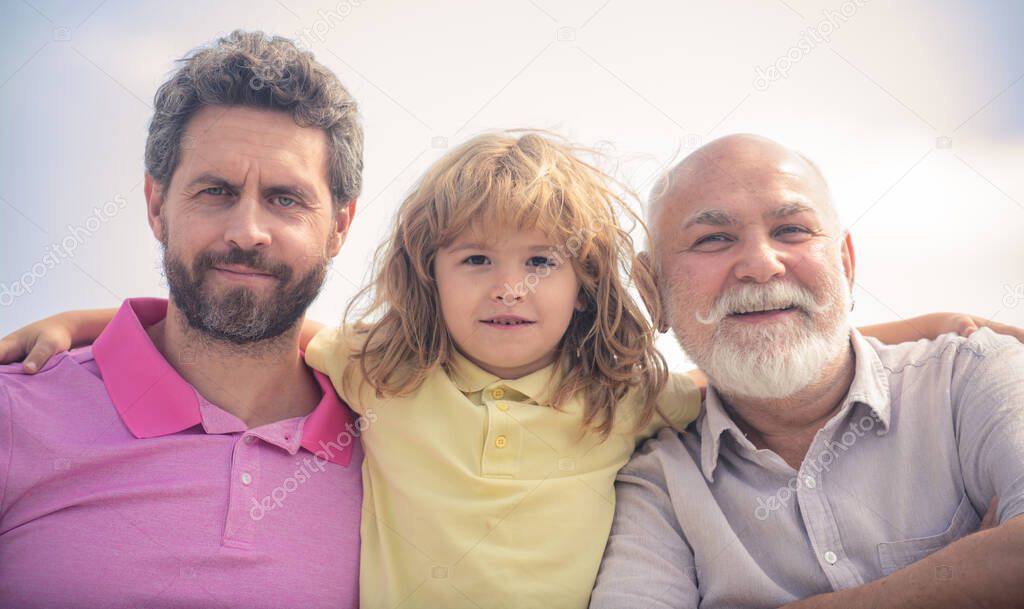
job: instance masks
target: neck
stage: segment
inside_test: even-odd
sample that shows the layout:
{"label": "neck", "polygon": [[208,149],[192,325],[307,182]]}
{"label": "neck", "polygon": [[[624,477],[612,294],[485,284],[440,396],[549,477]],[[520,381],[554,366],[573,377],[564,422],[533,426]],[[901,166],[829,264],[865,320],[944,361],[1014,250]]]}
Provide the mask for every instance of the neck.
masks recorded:
{"label": "neck", "polygon": [[207,400],[242,420],[251,428],[285,419],[309,414],[323,396],[319,386],[302,361],[299,351],[299,325],[274,339],[251,345],[239,345],[214,339],[192,328],[171,300],[165,320],[147,328],[147,332],[155,346],[176,371]]}
{"label": "neck", "polygon": [[825,368],[819,380],[794,394],[782,399],[762,399],[745,396],[737,396],[716,388],[729,415],[757,448],[772,450],[794,469],[799,469],[816,434],[839,410],[853,381],[855,366],[853,349],[851,345]]}

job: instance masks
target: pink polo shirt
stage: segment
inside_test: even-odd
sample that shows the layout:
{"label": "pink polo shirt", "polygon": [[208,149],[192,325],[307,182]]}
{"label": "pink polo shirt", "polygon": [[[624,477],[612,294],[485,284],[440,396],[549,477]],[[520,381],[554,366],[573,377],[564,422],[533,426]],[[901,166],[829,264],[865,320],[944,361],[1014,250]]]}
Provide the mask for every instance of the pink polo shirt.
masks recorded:
{"label": "pink polo shirt", "polygon": [[20,365],[0,366],[0,607],[153,608],[344,608],[357,606],[362,453],[358,437],[362,423],[340,402],[326,377],[314,372],[324,396],[311,414],[249,429],[242,420],[208,402],[165,361],[143,329],[166,315],[166,300],[130,299],[123,306],[93,346],[57,356],[35,375],[23,375]]}

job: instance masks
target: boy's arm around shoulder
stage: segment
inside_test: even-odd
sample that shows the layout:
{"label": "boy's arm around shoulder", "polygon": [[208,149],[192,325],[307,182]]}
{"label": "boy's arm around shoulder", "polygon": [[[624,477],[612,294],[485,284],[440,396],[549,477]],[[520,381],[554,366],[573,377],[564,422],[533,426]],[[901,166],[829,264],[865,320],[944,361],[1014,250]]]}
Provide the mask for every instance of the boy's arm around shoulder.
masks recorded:
{"label": "boy's arm around shoulder", "polygon": [[362,399],[356,399],[355,391],[359,390],[361,394],[366,394],[360,388],[362,378],[358,375],[359,361],[353,358],[353,354],[359,347],[360,336],[350,327],[323,326],[319,329],[305,347],[305,360],[307,365],[328,376],[339,396],[357,413],[363,414]]}

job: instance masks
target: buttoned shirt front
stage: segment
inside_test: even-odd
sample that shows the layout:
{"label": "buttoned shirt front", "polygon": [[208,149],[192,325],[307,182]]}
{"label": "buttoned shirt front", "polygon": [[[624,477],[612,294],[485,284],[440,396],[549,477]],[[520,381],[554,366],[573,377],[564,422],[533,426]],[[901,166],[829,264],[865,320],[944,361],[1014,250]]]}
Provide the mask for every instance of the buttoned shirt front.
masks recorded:
{"label": "buttoned shirt front", "polygon": [[691,430],[681,434],[666,431],[645,445],[617,478],[618,509],[591,607],[753,608],[775,607],[803,597],[859,586],[904,567],[976,530],[992,496],[999,496],[998,522],[1024,514],[1024,348],[1014,339],[983,330],[966,339],[947,334],[936,340],[888,346],[854,332],[855,378],[838,411],[816,435],[799,469],[793,469],[771,450],[757,449],[736,426],[713,389],[709,389],[704,413]]}
{"label": "buttoned shirt front", "polygon": [[57,356],[35,375],[24,375],[19,364],[0,367],[0,607],[45,607],[331,607],[357,607],[361,452],[355,418],[336,396],[326,376],[315,375],[324,395],[312,413],[248,429],[243,421],[206,400],[171,367],[150,341],[143,327],[165,317],[167,302],[159,299],[128,299],[93,346]]}
{"label": "buttoned shirt front", "polygon": [[[307,348],[307,362],[329,374],[339,392],[368,423],[364,435],[364,497],[361,597],[366,607],[459,608],[566,608],[587,606],[614,511],[614,477],[642,439],[668,423],[658,417],[644,429],[635,430],[636,403],[625,403],[619,406],[616,428],[607,439],[582,429],[583,403],[573,399],[558,411],[547,404],[554,365],[517,379],[502,379],[481,369],[458,354],[453,359],[451,377],[438,367],[411,395],[380,398],[368,387],[346,386],[343,379],[352,345],[344,332],[326,328]],[[680,429],[696,417],[700,405],[699,393],[687,376],[674,376],[660,403],[666,416]]]}

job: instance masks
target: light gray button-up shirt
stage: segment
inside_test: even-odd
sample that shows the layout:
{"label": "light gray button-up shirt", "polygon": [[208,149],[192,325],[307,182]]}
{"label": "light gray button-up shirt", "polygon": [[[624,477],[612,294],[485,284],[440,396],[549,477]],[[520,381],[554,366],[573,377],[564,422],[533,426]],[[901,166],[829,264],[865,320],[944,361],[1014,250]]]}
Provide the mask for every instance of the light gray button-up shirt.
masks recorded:
{"label": "light gray button-up shirt", "polygon": [[817,434],[798,472],[770,450],[755,448],[726,413],[717,394],[709,387],[705,412],[685,434],[664,430],[641,449],[621,472],[616,485],[618,504],[612,532],[592,599],[591,608],[739,608],[774,607],[812,595],[858,586],[901,568],[976,530],[992,496],[999,496],[998,522],[1024,513],[1024,348],[1015,340],[984,329],[967,339],[947,334],[936,340],[888,346],[852,331],[856,375],[839,411]]}

